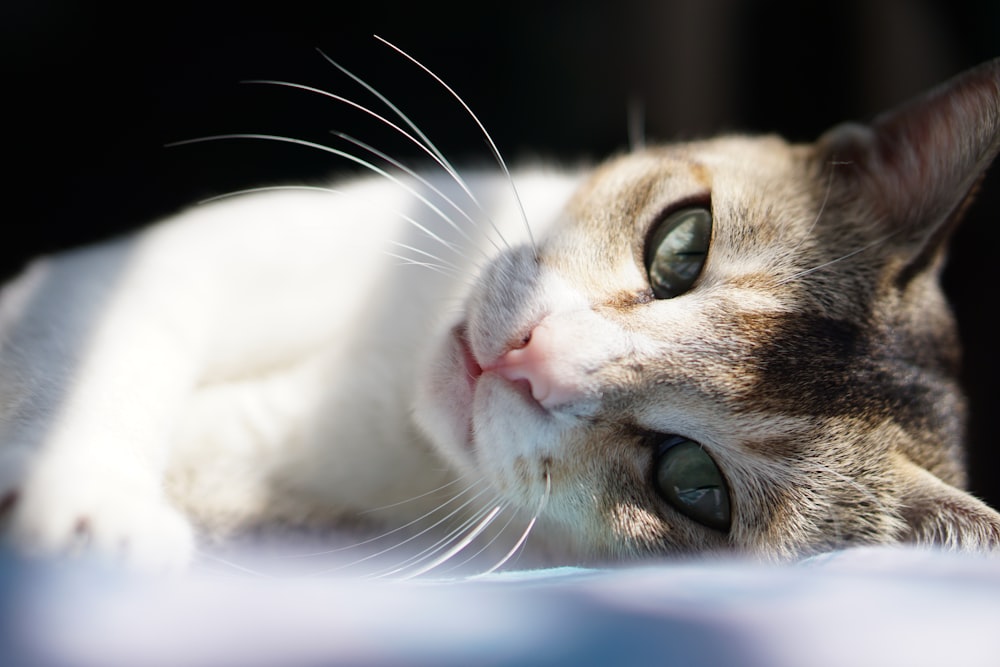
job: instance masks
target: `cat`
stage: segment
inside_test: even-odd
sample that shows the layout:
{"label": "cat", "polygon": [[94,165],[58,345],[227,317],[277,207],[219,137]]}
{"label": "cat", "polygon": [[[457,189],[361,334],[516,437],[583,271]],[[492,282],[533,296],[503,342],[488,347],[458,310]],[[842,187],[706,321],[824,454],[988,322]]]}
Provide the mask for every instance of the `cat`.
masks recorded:
{"label": "cat", "polygon": [[381,556],[397,559],[391,573],[422,575],[479,550],[488,554],[485,567],[629,562],[650,557],[728,552],[776,562],[854,545],[910,543],[974,550],[1000,547],[1000,515],[962,489],[964,401],[956,379],[960,360],[955,324],[937,282],[950,235],[1000,146],[1000,59],[982,65],[869,123],[837,125],[812,144],[791,144],[775,136],[732,135],[628,151],[594,167],[456,170],[396,107],[365,109],[422,147],[428,167],[418,172],[345,135],[346,148],[324,148],[377,172],[324,186],[274,188],[207,202],[130,235],[34,261],[0,295],[0,504],[5,544],[27,555],[89,554],[143,569],[180,568],[218,544],[274,526],[346,532]]}

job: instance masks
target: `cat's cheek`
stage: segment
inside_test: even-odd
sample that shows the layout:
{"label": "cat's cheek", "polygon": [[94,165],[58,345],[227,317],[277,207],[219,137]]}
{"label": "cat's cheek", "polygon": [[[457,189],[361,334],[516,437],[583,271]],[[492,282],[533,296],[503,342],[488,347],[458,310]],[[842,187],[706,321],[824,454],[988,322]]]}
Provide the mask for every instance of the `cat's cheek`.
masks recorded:
{"label": "cat's cheek", "polygon": [[425,364],[419,380],[416,394],[415,417],[418,425],[428,437],[439,453],[457,469],[468,472],[476,468],[471,452],[472,444],[472,421],[475,381],[469,377],[466,367],[466,353],[460,341],[453,335],[447,335]]}

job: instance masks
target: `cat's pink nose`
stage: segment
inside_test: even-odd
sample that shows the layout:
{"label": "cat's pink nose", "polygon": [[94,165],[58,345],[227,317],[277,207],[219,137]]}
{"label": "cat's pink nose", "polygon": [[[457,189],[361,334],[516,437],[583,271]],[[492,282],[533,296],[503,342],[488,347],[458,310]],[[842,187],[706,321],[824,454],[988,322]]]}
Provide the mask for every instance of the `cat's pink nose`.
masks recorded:
{"label": "cat's pink nose", "polygon": [[532,397],[545,408],[551,408],[568,403],[579,397],[580,390],[566,374],[559,372],[560,347],[553,329],[544,320],[534,328],[523,346],[511,349],[503,354],[492,363],[483,367],[483,372],[492,372],[510,381],[526,380],[530,387]]}

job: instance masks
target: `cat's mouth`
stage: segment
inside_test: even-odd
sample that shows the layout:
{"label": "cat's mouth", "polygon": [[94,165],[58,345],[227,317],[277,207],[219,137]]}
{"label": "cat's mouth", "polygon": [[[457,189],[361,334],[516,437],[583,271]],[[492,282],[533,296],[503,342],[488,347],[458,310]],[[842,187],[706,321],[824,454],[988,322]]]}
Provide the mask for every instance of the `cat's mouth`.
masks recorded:
{"label": "cat's mouth", "polygon": [[453,327],[451,332],[453,349],[452,357],[456,367],[454,373],[462,375],[461,379],[455,378],[457,395],[455,401],[450,407],[457,414],[462,432],[462,444],[467,453],[474,448],[473,404],[476,388],[483,371],[472,350],[468,337],[468,331],[465,321]]}
{"label": "cat's mouth", "polygon": [[483,372],[483,368],[478,362],[473,353],[468,338],[466,325],[463,323],[456,326],[453,330],[453,335],[460,349],[465,376],[470,392],[474,392],[477,383]]}
{"label": "cat's mouth", "polygon": [[[507,378],[490,366],[481,364],[473,351],[466,321],[452,327],[450,334],[447,377],[444,381],[448,389],[438,395],[439,407],[448,415],[455,435],[461,443],[464,456],[473,456],[476,448],[475,406],[477,394],[483,389],[488,389],[487,398],[496,398],[498,391],[511,396],[518,396],[518,404],[544,411],[532,396],[530,384],[525,380]],[[479,387],[485,379],[489,379],[489,387]]]}

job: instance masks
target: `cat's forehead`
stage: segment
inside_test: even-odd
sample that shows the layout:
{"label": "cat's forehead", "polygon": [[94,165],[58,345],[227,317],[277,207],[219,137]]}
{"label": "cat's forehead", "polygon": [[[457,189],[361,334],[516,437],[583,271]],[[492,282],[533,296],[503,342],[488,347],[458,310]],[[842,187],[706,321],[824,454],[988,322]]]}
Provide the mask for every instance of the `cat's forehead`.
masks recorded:
{"label": "cat's forehead", "polygon": [[751,228],[757,244],[798,243],[799,239],[787,237],[802,223],[812,223],[814,205],[822,196],[822,179],[817,178],[809,147],[789,144],[777,137],[751,137],[735,136],[697,142],[659,146],[621,156],[597,168],[569,202],[566,211],[570,226],[588,235],[590,241],[603,237],[611,248],[628,236],[639,239],[665,214],[683,207],[695,205],[710,208],[730,239],[742,242],[750,239],[745,230]]}
{"label": "cat's forehead", "polygon": [[751,137],[735,136],[696,142],[663,145],[624,155],[609,161],[600,167],[578,192],[570,206],[576,208],[613,203],[619,211],[639,214],[651,207],[669,205],[671,201],[707,196],[717,189],[724,193],[732,191],[734,187],[758,184],[769,187],[788,183],[789,172],[797,170],[804,154],[803,147],[789,145],[778,137]]}

